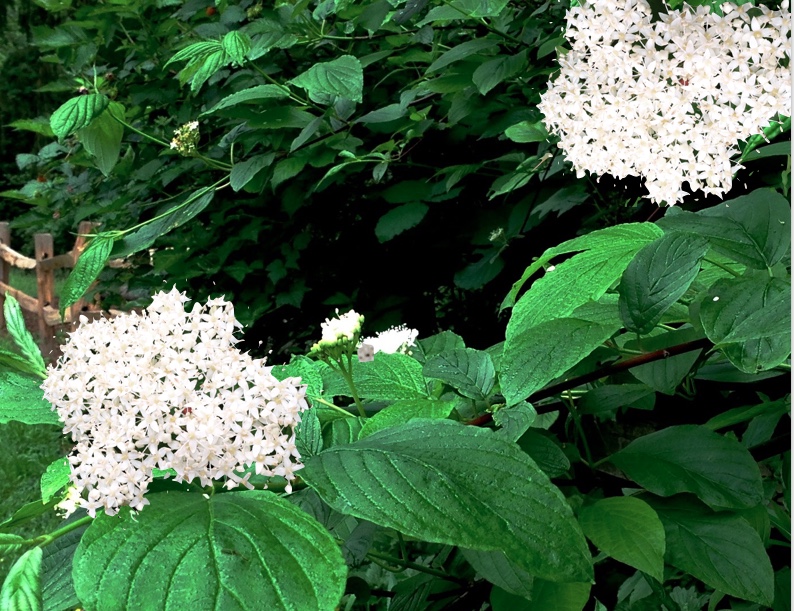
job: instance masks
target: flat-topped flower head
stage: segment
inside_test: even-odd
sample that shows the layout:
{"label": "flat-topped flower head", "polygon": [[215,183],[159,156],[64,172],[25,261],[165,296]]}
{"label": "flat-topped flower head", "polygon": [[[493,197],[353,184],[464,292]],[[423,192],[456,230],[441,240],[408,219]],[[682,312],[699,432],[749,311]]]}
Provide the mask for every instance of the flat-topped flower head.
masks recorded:
{"label": "flat-topped flower head", "polygon": [[174,137],[170,144],[170,148],[185,156],[189,156],[196,152],[199,139],[199,125],[198,121],[191,121],[181,126],[174,131]]}
{"label": "flat-topped flower head", "polygon": [[247,468],[266,476],[283,475],[290,482],[301,465],[293,428],[300,422],[300,413],[308,408],[300,378],[276,379],[262,360],[236,350],[234,333],[242,325],[235,319],[232,304],[219,297],[185,311],[186,296],[175,290],[156,294],[143,316],[133,314],[88,322],[84,316],[64,347],[63,354],[42,385],[45,398],[52,403],[76,445],[69,459],[73,486],[62,506],[68,511],[82,506],[93,517],[99,509],[113,516],[124,504],[139,510],[148,503],[144,497],[155,469],[176,471],[176,481],[199,480],[204,487],[216,480],[225,480],[227,487],[251,486],[241,472]]}
{"label": "flat-topped flower head", "polygon": [[359,351],[359,360],[371,360],[373,355],[381,352],[389,354],[398,353],[409,354],[410,347],[414,345],[418,334],[418,330],[408,328],[404,325],[399,325],[378,333],[373,337],[365,338],[361,340],[361,346],[367,346],[371,347],[372,356],[367,350],[363,353],[367,355],[362,359],[362,350]]}
{"label": "flat-topped flower head", "polygon": [[778,115],[791,115],[791,80],[788,65],[791,18],[786,0],[779,11],[725,3],[721,5],[722,17],[703,6],[669,11],[654,22],[647,0],[591,0],[568,10],[566,35],[573,49],[559,58],[560,74],[538,104],[549,130],[560,137],[559,145],[581,178],[586,171],[598,175],[608,173],[618,178],[633,175],[644,177],[649,199],[658,203],[676,204],[688,193],[681,186],[688,181],[690,190],[721,195],[731,189],[732,175],[740,166],[730,160],[739,151],[736,143],[762,131]]}

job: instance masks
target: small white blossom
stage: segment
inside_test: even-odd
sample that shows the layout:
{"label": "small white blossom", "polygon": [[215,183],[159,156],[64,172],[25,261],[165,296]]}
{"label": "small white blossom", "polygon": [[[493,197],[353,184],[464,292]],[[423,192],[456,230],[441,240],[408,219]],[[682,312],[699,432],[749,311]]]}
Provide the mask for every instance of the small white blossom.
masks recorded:
{"label": "small white blossom", "polygon": [[336,311],[336,317],[327,319],[321,325],[322,336],[320,340],[312,346],[311,351],[314,353],[345,344],[348,344],[356,341],[360,333],[364,318],[352,309],[341,316],[338,309]]}
{"label": "small white blossom", "polygon": [[732,175],[740,167],[729,159],[738,151],[737,142],[762,131],[776,115],[791,115],[791,81],[787,63],[791,22],[788,1],[782,2],[781,11],[722,3],[723,18],[704,6],[664,12],[655,23],[646,0],[591,0],[568,10],[566,35],[573,49],[559,59],[561,74],[542,97],[539,107],[550,132],[560,136],[560,145],[580,178],[587,171],[598,175],[609,173],[619,178],[629,175],[643,176],[650,200],[670,205],[680,202],[686,194],[681,185],[686,181],[691,189],[721,195],[731,189]]}
{"label": "small white blossom", "polygon": [[177,481],[199,480],[204,487],[224,478],[228,487],[251,486],[239,473],[252,465],[257,474],[285,476],[290,481],[302,466],[294,441],[294,426],[300,422],[300,413],[308,408],[299,377],[278,381],[261,359],[254,359],[234,348],[233,332],[242,326],[235,318],[232,305],[221,298],[209,300],[205,306],[196,303],[190,312],[184,312],[185,295],[174,290],[157,294],[143,315],[134,314],[89,322],[84,318],[63,349],[63,354],[42,385],[45,398],[52,403],[76,445],[70,458],[72,487],[61,505],[68,513],[81,506],[93,517],[99,509],[112,516],[125,504],[139,511],[147,502],[144,497],[155,469],[174,469]]}
{"label": "small white blossom", "polygon": [[174,137],[170,144],[170,148],[185,156],[189,156],[196,152],[199,139],[199,125],[198,121],[191,121],[179,127],[174,133]]}

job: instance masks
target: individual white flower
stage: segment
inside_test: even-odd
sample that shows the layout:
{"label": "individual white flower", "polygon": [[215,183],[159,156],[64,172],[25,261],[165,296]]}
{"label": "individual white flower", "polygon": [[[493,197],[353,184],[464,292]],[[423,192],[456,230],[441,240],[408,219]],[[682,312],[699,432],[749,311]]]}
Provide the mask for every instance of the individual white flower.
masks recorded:
{"label": "individual white flower", "polygon": [[779,11],[722,3],[723,18],[704,6],[667,11],[654,23],[646,0],[594,0],[568,10],[566,35],[573,49],[559,59],[560,74],[538,104],[550,132],[560,136],[559,145],[581,178],[586,170],[597,175],[608,173],[620,178],[630,174],[644,177],[651,201],[675,204],[686,195],[681,186],[687,180],[691,189],[722,195],[731,188],[732,175],[741,166],[731,165],[730,157],[738,151],[737,142],[762,131],[778,115],[791,115],[791,82],[787,64],[791,21],[787,0]]}
{"label": "individual white flower", "polygon": [[[393,327],[382,332],[377,333],[376,336],[362,339],[359,349],[359,360],[372,360],[374,354],[381,352],[389,354],[398,353],[408,354],[410,347],[414,345],[418,334],[418,330],[408,328],[404,325]],[[371,350],[364,348],[367,345]]]}
{"label": "individual white flower", "polygon": [[262,359],[254,359],[234,348],[233,332],[242,326],[234,317],[232,305],[221,298],[208,301],[206,305],[195,304],[190,312],[184,312],[185,295],[174,290],[156,294],[143,316],[134,314],[88,322],[84,316],[42,386],[45,398],[52,403],[76,445],[70,457],[72,487],[61,505],[69,512],[81,506],[93,517],[99,509],[113,516],[124,504],[139,510],[148,503],[144,496],[153,477],[153,469],[175,470],[177,482],[198,479],[204,487],[225,478],[227,487],[249,486],[248,477],[239,474],[249,467],[266,476],[283,475],[289,481],[302,466],[294,441],[294,428],[300,421],[300,413],[308,408],[299,377],[277,381]]}

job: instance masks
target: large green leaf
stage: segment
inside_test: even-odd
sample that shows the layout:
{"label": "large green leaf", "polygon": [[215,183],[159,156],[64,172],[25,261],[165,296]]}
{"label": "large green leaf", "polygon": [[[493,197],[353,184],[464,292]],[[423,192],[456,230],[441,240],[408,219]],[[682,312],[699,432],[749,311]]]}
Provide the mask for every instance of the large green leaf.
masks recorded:
{"label": "large green leaf", "polygon": [[575,318],[560,318],[542,322],[525,330],[521,333],[508,335],[501,364],[500,381],[502,392],[509,405],[520,402],[578,363],[609,338],[619,329],[619,324],[605,325]]}
{"label": "large green leaf", "polygon": [[669,500],[646,498],[657,513],[665,528],[666,542],[666,562],[704,582],[709,586],[729,595],[771,606],[774,595],[774,580],[772,566],[758,533],[745,519],[730,512],[715,513],[691,498],[677,497]]}
{"label": "large green leaf", "polygon": [[31,367],[34,372],[42,375],[46,373],[46,367],[40,350],[32,335],[26,328],[22,310],[17,300],[11,294],[7,293],[4,300],[3,309],[6,325],[6,329],[22,353],[26,361]]}
{"label": "large green leaf", "polygon": [[639,438],[617,453],[610,456],[610,461],[641,486],[661,496],[669,496],[683,492],[691,492],[712,507],[747,508],[757,505],[763,501],[763,489],[758,465],[746,449],[736,441],[713,432],[704,427],[693,425],[681,425],[667,428]]}
{"label": "large green leaf", "polygon": [[65,138],[76,131],[89,125],[95,117],[99,116],[108,107],[109,99],[103,94],[89,94],[72,98],[59,107],[51,116],[50,125],[54,134],[59,138]]}
{"label": "large green leaf", "polygon": [[545,141],[549,135],[543,122],[522,121],[509,127],[505,131],[505,136],[512,141],[518,143],[541,142]]}
{"label": "large green leaf", "polygon": [[505,80],[515,75],[527,67],[527,52],[524,50],[513,56],[501,56],[483,63],[475,70],[472,76],[472,81],[477,87],[480,94],[485,95],[495,87]]}
{"label": "large green leaf", "polygon": [[532,460],[515,445],[489,431],[446,420],[419,420],[378,432],[352,444],[332,448],[306,461],[302,477],[332,508],[424,540],[455,545],[482,551],[502,551],[516,564],[536,576],[559,581],[589,581],[592,577],[590,558],[583,536],[564,497]]}
{"label": "large green leaf", "polygon": [[72,271],[67,278],[61,290],[59,308],[62,317],[67,308],[78,301],[90,287],[105,267],[112,251],[115,237],[101,235],[93,238],[85,251],[81,253]]}
{"label": "large green leaf", "polygon": [[423,373],[426,377],[439,379],[449,384],[465,396],[477,400],[483,400],[490,394],[495,382],[495,370],[492,358],[487,352],[466,348],[434,355],[427,359],[423,367]]}
{"label": "large green leaf", "polygon": [[42,611],[41,581],[41,568],[42,550],[39,546],[24,553],[10,569],[0,591],[0,608],[4,611]]}
{"label": "large green leaf", "polygon": [[664,528],[657,514],[646,502],[634,497],[612,497],[602,499],[591,505],[584,507],[579,513],[579,522],[585,534],[599,549],[617,560],[646,573],[657,579],[660,583],[664,581],[663,572],[664,565],[665,537]]}
{"label": "large green leaf", "polygon": [[0,420],[0,425],[13,420],[28,424],[49,424],[62,425],[57,413],[52,410],[52,406],[43,399],[43,392],[40,387],[42,380],[13,372],[0,372]]}
{"label": "large green leaf", "polygon": [[275,85],[267,84],[252,87],[234,93],[223,98],[213,106],[207,110],[201,113],[201,116],[207,115],[232,106],[247,102],[254,102],[266,99],[279,99],[288,97],[289,93],[285,88]]}
{"label": "large green leaf", "polygon": [[99,516],[86,531],[75,554],[73,572],[75,592],[88,609],[106,610],[135,608],[151,611],[193,608],[218,611],[268,609],[332,611],[339,602],[344,590],[346,568],[339,548],[326,530],[306,513],[271,492],[254,490],[206,496],[173,491],[147,495],[151,504],[135,517],[125,508],[118,517]]}
{"label": "large green leaf", "polygon": [[230,173],[230,185],[234,191],[239,191],[255,177],[258,172],[267,167],[273,162],[275,156],[273,152],[264,154],[257,155],[246,160],[235,164]]}
{"label": "large green leaf", "polygon": [[77,138],[85,148],[92,156],[97,167],[104,175],[108,176],[118,160],[124,131],[123,125],[113,117],[125,119],[125,107],[118,102],[110,102],[106,111],[97,117],[87,126],[77,131]]}
{"label": "large green leaf", "polygon": [[[373,361],[363,362],[353,361],[353,376],[359,396],[367,399],[395,401],[405,399],[419,399],[428,398],[425,379],[422,374],[422,365],[414,359],[406,355],[397,353],[393,354],[378,353]],[[350,396],[350,391],[345,384],[325,389],[328,394]]]}
{"label": "large green leaf", "polygon": [[159,215],[161,217],[126,235],[116,241],[116,247],[112,253],[113,257],[124,257],[128,255],[150,247],[159,237],[190,220],[202,211],[213,199],[215,191],[212,187],[198,189],[186,197],[184,201],[171,207]]}
{"label": "large green leaf", "polygon": [[322,363],[315,361],[304,356],[293,356],[289,364],[285,365],[275,365],[271,370],[271,374],[279,380],[283,380],[289,377],[297,377],[301,378],[301,383],[307,385],[306,393],[308,397],[319,397],[322,393],[323,386],[322,375],[320,366]]}
{"label": "large green leaf", "polygon": [[[65,611],[81,606],[74,590],[72,575],[72,569],[73,557],[82,536],[88,526],[87,524],[72,530],[58,538],[44,548],[41,573],[43,606],[45,611]],[[84,517],[86,511],[78,510],[67,519],[64,526]]]}
{"label": "large green leaf", "polygon": [[179,51],[170,59],[166,62],[165,67],[173,63],[188,60],[192,61],[202,59],[215,52],[222,50],[223,47],[220,41],[201,41],[187,46]]}
{"label": "large green leaf", "polygon": [[359,439],[383,429],[405,423],[418,418],[433,419],[443,419],[448,417],[456,404],[452,401],[446,401],[435,399],[427,398],[423,399],[406,399],[397,401],[366,420],[359,434]]}
{"label": "large green leaf", "polygon": [[483,17],[496,17],[507,5],[510,0],[455,0],[447,4],[433,8],[428,13],[424,19],[417,24],[420,27],[426,24],[440,21],[444,21],[466,19],[479,19]]}
{"label": "large green leaf", "polygon": [[419,202],[412,202],[397,207],[385,213],[379,220],[375,228],[375,233],[378,239],[382,243],[390,240],[398,235],[420,223],[427,213],[429,208],[426,204]]}
{"label": "large green leaf", "polygon": [[709,339],[720,346],[727,357],[737,368],[747,373],[755,373],[777,366],[789,357],[791,350],[791,283],[779,278],[771,278],[761,271],[744,277],[720,279],[709,289],[700,305],[700,320]]}
{"label": "large green leaf", "polygon": [[678,232],[671,232],[641,249],[624,271],[618,288],[620,295],[620,312],[627,330],[641,334],[647,333],[659,323],[665,313],[686,291],[697,276],[702,258],[708,250],[709,244],[705,239],[697,235]]}
{"label": "large green leaf", "polygon": [[561,583],[535,579],[533,585],[529,601],[496,587],[492,591],[490,600],[493,611],[545,611],[549,610],[560,611],[582,611],[588,601],[591,587],[590,583]]}
{"label": "large green leaf", "polygon": [[497,46],[498,42],[493,39],[474,39],[459,44],[445,52],[434,61],[427,69],[427,74],[440,70],[456,62],[483,51]]}
{"label": "large green leaf", "polygon": [[357,102],[362,102],[363,82],[363,69],[359,60],[355,56],[346,55],[328,62],[317,63],[291,81],[292,84],[306,90],[313,101],[320,103],[327,103],[330,96],[337,96]]}
{"label": "large green leaf", "polygon": [[[588,234],[567,241],[546,251],[526,269],[521,278],[513,284],[510,291],[503,301],[501,310],[515,305],[518,294],[527,280],[556,256],[585,250],[554,269],[556,276],[552,278],[550,272],[534,282],[531,290],[521,298],[522,302],[533,290],[537,294],[531,298],[532,306],[543,312],[543,298],[553,298],[553,307],[562,306],[569,313],[579,305],[592,299],[596,300],[610,285],[618,278],[634,255],[644,246],[660,237],[663,233],[656,225],[649,223],[629,223],[594,231]],[[616,258],[626,263],[622,266],[609,265],[610,260]],[[546,314],[546,318],[555,316],[553,310]],[[573,299],[575,303],[568,305],[565,299]],[[565,312],[561,311],[556,316],[566,316]],[[574,287],[566,290],[566,282]],[[564,278],[559,277],[564,271]],[[579,295],[582,291],[587,295]],[[607,283],[611,276],[612,282]]]}
{"label": "large green leaf", "polygon": [[692,213],[677,209],[670,209],[667,215],[658,222],[666,231],[675,230],[700,234],[708,240],[715,250],[743,264],[758,269],[770,268],[784,257],[789,248],[791,239],[790,223],[791,215],[790,206],[786,198],[772,189],[764,188],[696,213]]}
{"label": "large green leaf", "polygon": [[245,62],[246,56],[251,48],[251,41],[247,35],[236,30],[227,33],[222,40],[222,47],[227,54],[237,65],[242,66]]}
{"label": "large green leaf", "polygon": [[[191,81],[191,92],[196,93],[205,82],[215,75],[218,71],[229,63],[230,59],[225,50],[220,50],[212,53],[203,58],[203,60],[198,63],[197,68],[192,74]],[[185,69],[182,74],[192,72],[190,64]]]}

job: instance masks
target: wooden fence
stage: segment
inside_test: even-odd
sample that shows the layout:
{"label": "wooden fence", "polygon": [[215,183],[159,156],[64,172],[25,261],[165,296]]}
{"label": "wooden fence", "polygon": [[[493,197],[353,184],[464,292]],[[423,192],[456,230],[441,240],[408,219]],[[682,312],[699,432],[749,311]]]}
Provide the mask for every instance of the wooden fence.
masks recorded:
{"label": "wooden fence", "polygon": [[[85,235],[92,232],[97,223],[82,221],[79,226],[77,238],[71,250],[64,254],[54,255],[53,239],[51,234],[43,233],[34,235],[35,251],[35,259],[29,258],[11,249],[11,235],[9,223],[0,221],[0,329],[5,327],[3,308],[6,292],[14,296],[23,310],[36,314],[38,321],[38,332],[45,355],[57,350],[56,331],[74,329],[81,314],[93,317],[119,314],[118,311],[102,312],[93,304],[88,303],[82,299],[66,309],[63,322],[60,316],[54,294],[54,270],[64,268],[71,269],[88,244]],[[33,297],[10,286],[10,270],[12,266],[22,269],[35,270],[37,285],[37,296]],[[109,267],[122,267],[129,264],[121,260],[108,261]]]}

